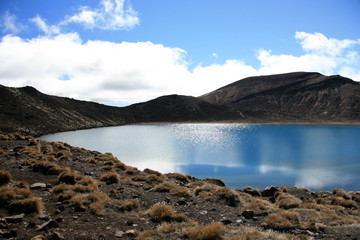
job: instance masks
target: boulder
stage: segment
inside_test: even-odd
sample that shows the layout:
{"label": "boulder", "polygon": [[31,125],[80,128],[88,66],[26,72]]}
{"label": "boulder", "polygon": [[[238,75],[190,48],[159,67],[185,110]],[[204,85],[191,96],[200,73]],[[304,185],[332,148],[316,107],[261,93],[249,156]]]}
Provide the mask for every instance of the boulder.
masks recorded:
{"label": "boulder", "polygon": [[37,189],[46,189],[47,185],[44,183],[35,183],[31,184],[30,188],[34,190]]}
{"label": "boulder", "polygon": [[24,213],[16,215],[7,217],[3,218],[5,219],[7,223],[18,223],[22,222],[25,215]]}
{"label": "boulder", "polygon": [[247,219],[253,219],[254,217],[254,212],[251,210],[246,210],[242,212],[242,216]]}
{"label": "boulder", "polygon": [[265,197],[273,197],[275,193],[279,191],[280,190],[276,187],[272,186],[269,186],[265,188],[261,193],[262,196]]}

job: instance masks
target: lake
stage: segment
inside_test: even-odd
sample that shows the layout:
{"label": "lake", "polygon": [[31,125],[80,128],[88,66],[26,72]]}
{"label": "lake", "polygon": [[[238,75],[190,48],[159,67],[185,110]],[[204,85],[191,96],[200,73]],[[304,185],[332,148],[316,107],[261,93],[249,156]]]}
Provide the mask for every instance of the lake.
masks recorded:
{"label": "lake", "polygon": [[268,185],[305,187],[314,190],[331,190],[335,188],[342,188],[348,191],[360,191],[360,126],[329,126],[281,125],[225,124],[177,124],[135,125],[101,128],[59,133],[43,136],[39,138],[48,141],[61,141],[76,146],[105,153],[110,152],[125,164],[136,167],[140,169],[149,168],[165,173],[174,172],[191,175],[198,178],[212,177],[222,179],[229,188],[241,189],[246,186],[263,189]]}

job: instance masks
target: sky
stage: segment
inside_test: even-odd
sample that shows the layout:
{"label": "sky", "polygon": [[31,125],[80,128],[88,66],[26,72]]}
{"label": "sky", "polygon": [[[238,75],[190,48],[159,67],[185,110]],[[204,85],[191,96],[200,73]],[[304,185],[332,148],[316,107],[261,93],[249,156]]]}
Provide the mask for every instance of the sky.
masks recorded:
{"label": "sky", "polygon": [[246,77],[300,71],[320,72],[325,75],[341,75],[360,82],[360,0],[185,0],[0,0],[0,84],[13,87],[32,86],[47,94],[62,96],[120,106],[149,100],[163,95],[176,94],[199,96]]}

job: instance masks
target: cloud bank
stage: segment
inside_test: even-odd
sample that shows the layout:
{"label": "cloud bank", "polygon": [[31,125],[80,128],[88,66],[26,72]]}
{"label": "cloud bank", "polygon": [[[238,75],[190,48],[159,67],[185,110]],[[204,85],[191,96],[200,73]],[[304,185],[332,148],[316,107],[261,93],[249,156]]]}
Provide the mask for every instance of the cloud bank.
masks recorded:
{"label": "cloud bank", "polygon": [[[117,43],[105,41],[91,41],[83,42],[80,36],[76,33],[72,33],[40,36],[32,39],[23,39],[17,36],[7,35],[2,38],[0,44],[0,83],[9,86],[20,86],[31,85],[46,93],[88,100],[104,102],[121,102],[130,103],[148,100],[163,95],[173,93],[198,96],[245,77],[258,75],[271,74],[295,71],[315,71],[327,74],[339,74],[360,81],[359,60],[359,54],[354,50],[354,46],[360,44],[359,40],[344,40],[330,39],[319,33],[296,32],[295,37],[304,50],[304,54],[299,56],[272,54],[271,50],[259,50],[257,57],[261,64],[260,68],[256,69],[242,61],[234,59],[228,60],[221,64],[214,64],[207,66],[198,65],[191,71],[186,60],[187,52],[179,48],[173,48],[150,42],[127,42]],[[56,31],[44,27],[44,31]],[[37,24],[42,24],[39,18]]]}
{"label": "cloud bank", "polygon": [[[56,24],[50,24],[44,19],[38,15],[30,19],[30,23],[36,26],[43,34],[39,36],[27,39],[16,35],[27,27],[17,23],[16,16],[6,12],[1,25],[4,33],[11,33],[1,38],[0,43],[0,84],[17,87],[28,85],[33,86],[44,93],[100,102],[112,103],[132,103],[149,100],[162,95],[171,94],[179,94],[197,96],[204,94],[243,78],[253,76],[298,71],[310,71],[319,72],[327,75],[338,74],[360,81],[360,62],[359,49],[360,39],[339,39],[329,38],[320,33],[295,32],[294,40],[303,48],[303,54],[298,56],[287,54],[273,54],[271,50],[261,49],[255,55],[261,66],[256,68],[238,59],[229,59],[224,62],[205,66],[200,63],[194,67],[190,67],[186,60],[188,55],[187,50],[150,42],[136,42],[84,41],[79,34],[75,32],[70,33],[63,30],[75,23],[86,29],[97,29],[111,31],[128,30],[140,24],[140,19],[128,0],[101,0],[96,8],[82,6]],[[217,59],[217,54],[213,53],[213,58]]]}

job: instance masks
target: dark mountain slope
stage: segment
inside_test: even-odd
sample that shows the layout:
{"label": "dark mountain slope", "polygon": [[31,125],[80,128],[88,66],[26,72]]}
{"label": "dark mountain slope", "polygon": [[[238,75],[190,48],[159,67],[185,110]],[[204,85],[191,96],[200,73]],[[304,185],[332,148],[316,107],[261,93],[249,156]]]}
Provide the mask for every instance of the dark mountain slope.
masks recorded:
{"label": "dark mountain slope", "polygon": [[338,76],[333,76],[327,77],[317,73],[308,73],[299,72],[295,73],[265,76],[247,78],[234,83],[202,96],[199,98],[211,103],[219,105],[226,105],[233,113],[237,115],[236,119],[260,122],[275,122],[279,121],[304,122],[320,122],[324,123],[343,122],[359,122],[360,118],[360,84],[349,79]]}
{"label": "dark mountain slope", "polygon": [[213,104],[207,102],[195,97],[178,95],[167,95],[169,96],[164,96],[142,103],[132,105],[126,108],[133,116],[135,122],[157,122],[161,121],[168,122],[191,121],[216,121],[231,118],[230,112],[226,106],[220,106]]}
{"label": "dark mountain slope", "polygon": [[338,76],[327,77],[317,73],[300,73],[294,73],[246,78],[202,96],[198,98],[187,96],[174,95],[164,96],[145,102],[122,108],[106,106],[98,103],[76,100],[68,98],[45,95],[31,87],[15,88],[0,86],[0,132],[15,132],[36,135],[79,129],[147,122],[169,122],[200,121],[204,122],[215,121],[233,121],[253,123],[279,123],[284,122],[295,123],[360,124],[360,84],[349,79]]}
{"label": "dark mountain slope", "polygon": [[13,131],[36,135],[48,133],[86,128],[119,125],[127,123],[128,115],[123,109],[115,107],[111,107],[92,102],[82,101],[66,98],[47,95],[43,94],[32,87],[15,88],[5,87],[0,85],[0,131],[8,132]]}

